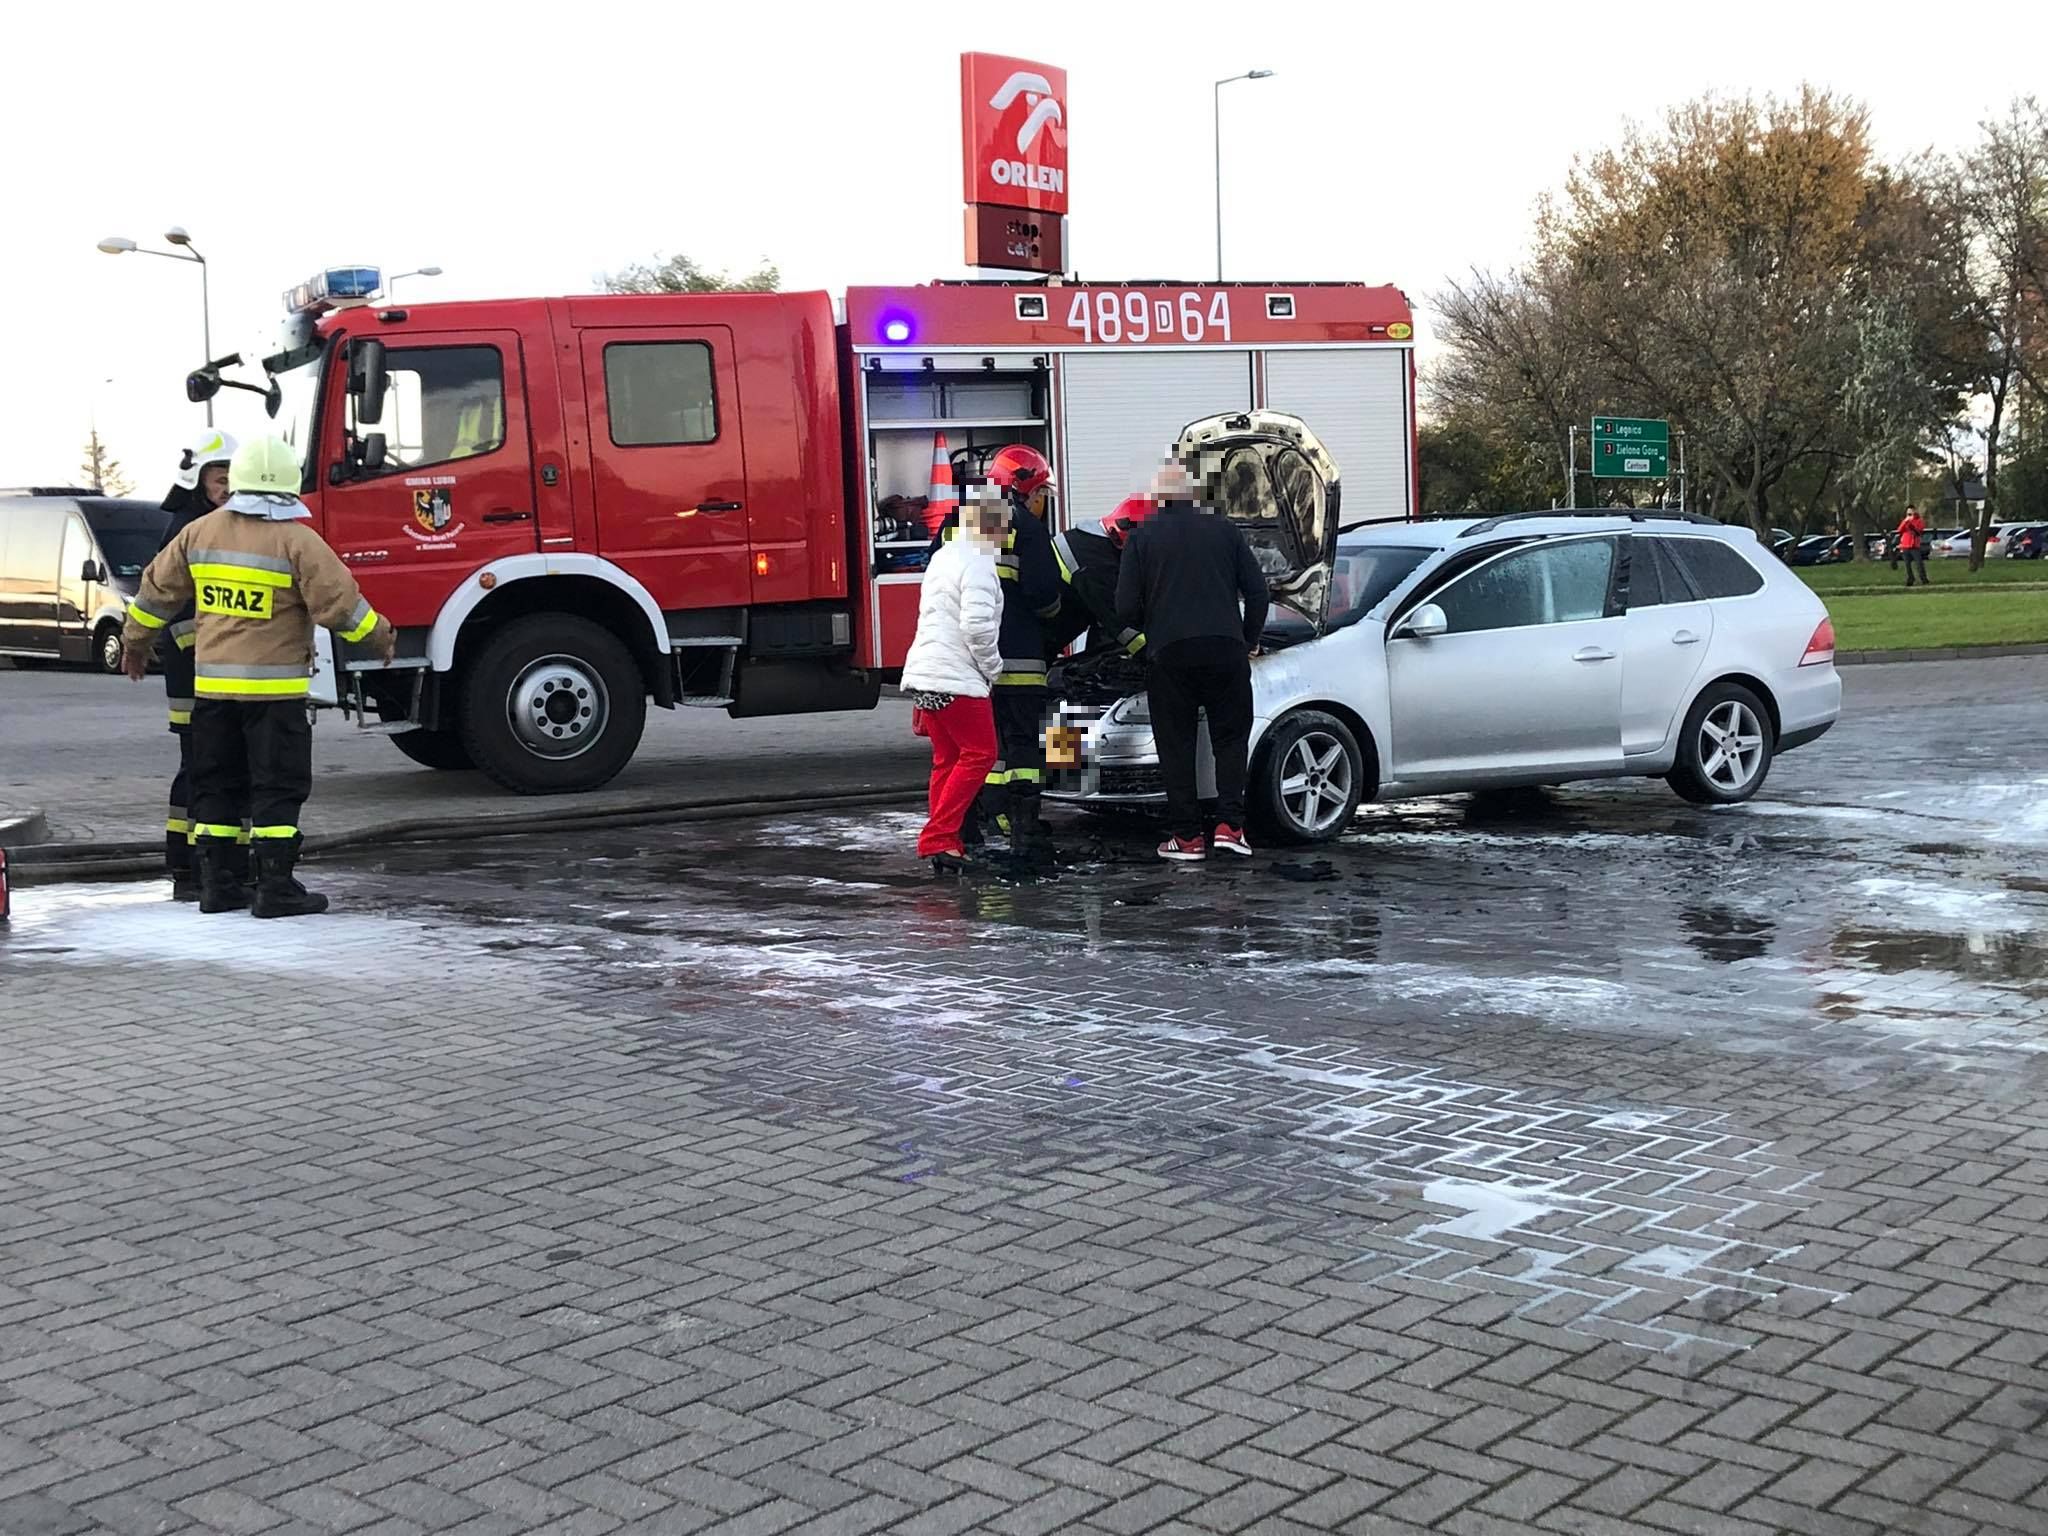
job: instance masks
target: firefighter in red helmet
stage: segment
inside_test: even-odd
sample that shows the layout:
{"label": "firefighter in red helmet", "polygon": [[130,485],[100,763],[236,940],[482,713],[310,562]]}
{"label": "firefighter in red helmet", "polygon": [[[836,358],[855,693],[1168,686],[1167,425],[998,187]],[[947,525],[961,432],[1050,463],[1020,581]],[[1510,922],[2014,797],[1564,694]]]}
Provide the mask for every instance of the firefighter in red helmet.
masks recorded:
{"label": "firefighter in red helmet", "polygon": [[[1009,511],[1009,525],[996,559],[1003,597],[1000,633],[1001,668],[991,694],[1000,756],[989,772],[977,816],[964,831],[970,845],[990,818],[1008,829],[1012,853],[1035,862],[1048,862],[1052,852],[1039,812],[1045,774],[1044,737],[1048,711],[1046,623],[1058,613],[1062,594],[1047,521],[1054,480],[1045,456],[1028,446],[1014,443],[996,452],[984,471],[985,482],[1000,492]],[[957,536],[957,515],[943,523],[935,541]]]}
{"label": "firefighter in red helmet", "polygon": [[1113,638],[1129,657],[1140,657],[1145,643],[1143,634],[1122,624],[1116,612],[1115,592],[1121,552],[1133,528],[1157,509],[1156,500],[1144,493],[1128,497],[1106,516],[1089,523],[1071,525],[1053,538],[1054,553],[1063,589],[1058,615],[1048,624],[1048,655],[1056,655],[1087,631],[1094,638]]}

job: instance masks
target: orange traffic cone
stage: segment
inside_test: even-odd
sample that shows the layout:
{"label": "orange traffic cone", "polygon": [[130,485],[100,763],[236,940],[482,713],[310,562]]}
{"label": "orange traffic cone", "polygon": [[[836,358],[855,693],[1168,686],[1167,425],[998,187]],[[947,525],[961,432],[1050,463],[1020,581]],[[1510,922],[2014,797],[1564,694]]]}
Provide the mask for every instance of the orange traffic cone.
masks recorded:
{"label": "orange traffic cone", "polygon": [[943,432],[937,432],[934,438],[933,456],[925,519],[929,533],[936,535],[945,519],[959,510],[958,494],[955,486],[947,439]]}

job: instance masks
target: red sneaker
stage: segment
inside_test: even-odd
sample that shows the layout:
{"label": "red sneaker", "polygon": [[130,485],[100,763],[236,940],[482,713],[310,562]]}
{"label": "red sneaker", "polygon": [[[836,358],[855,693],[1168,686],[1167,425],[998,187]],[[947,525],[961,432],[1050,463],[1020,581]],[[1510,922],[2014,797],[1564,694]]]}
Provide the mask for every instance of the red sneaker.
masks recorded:
{"label": "red sneaker", "polygon": [[1221,851],[1227,851],[1243,857],[1252,857],[1253,850],[1242,830],[1225,824],[1218,824],[1210,841],[1211,846]]}
{"label": "red sneaker", "polygon": [[1172,837],[1157,847],[1157,855],[1162,859],[1174,861],[1201,861],[1207,857],[1206,841],[1198,836],[1193,838]]}

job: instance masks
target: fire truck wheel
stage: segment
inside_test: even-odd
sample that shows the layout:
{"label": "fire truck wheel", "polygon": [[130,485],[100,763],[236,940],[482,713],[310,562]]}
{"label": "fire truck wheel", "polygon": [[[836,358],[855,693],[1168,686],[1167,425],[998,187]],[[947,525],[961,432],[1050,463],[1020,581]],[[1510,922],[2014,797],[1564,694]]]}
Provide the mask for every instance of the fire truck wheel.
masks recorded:
{"label": "fire truck wheel", "polygon": [[390,738],[402,753],[415,763],[437,770],[466,770],[475,766],[469,751],[458,732],[420,729],[397,734]]}
{"label": "fire truck wheel", "polygon": [[612,779],[632,757],[643,732],[646,703],[643,680],[631,654],[617,637],[593,622],[568,615],[540,614],[513,621],[488,639],[468,672],[458,713],[460,739],[477,767],[502,786],[523,794],[567,793],[597,788]]}

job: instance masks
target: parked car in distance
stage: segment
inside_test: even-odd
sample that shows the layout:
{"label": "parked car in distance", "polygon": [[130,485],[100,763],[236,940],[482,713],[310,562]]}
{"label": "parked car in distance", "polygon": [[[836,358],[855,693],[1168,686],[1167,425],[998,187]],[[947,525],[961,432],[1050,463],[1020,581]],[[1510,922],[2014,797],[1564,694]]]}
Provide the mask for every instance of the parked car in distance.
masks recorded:
{"label": "parked car in distance", "polygon": [[142,573],[160,545],[170,517],[155,504],[66,489],[0,494],[0,654],[31,665],[57,662],[90,664],[109,674],[121,671],[120,628]]}
{"label": "parked car in distance", "polygon": [[1969,529],[1946,528],[1938,530],[1930,530],[1926,536],[1930,558],[1942,559],[1969,555],[1968,542]]}
{"label": "parked car in distance", "polygon": [[1795,566],[1813,566],[1843,563],[1853,560],[1854,538],[1849,535],[1813,535],[1800,540],[1793,548],[1789,563]]}
{"label": "parked car in distance", "polygon": [[[1319,557],[1313,537],[1292,541],[1302,559],[1328,558],[1330,575],[1321,604],[1276,607],[1253,671],[1254,714],[1248,806],[1266,834],[1284,842],[1320,842],[1342,834],[1361,801],[1626,776],[1664,777],[1680,796],[1700,804],[1735,804],[1758,792],[1776,754],[1810,743],[1831,728],[1841,709],[1832,624],[1818,596],[1767,552],[1751,531],[1678,512],[1549,512],[1378,525],[1341,534]],[[1098,648],[1055,670],[1057,754],[1046,793],[1097,810],[1157,805],[1164,795],[1141,670],[1108,687],[1074,686]],[[1197,763],[1201,792],[1214,793],[1204,734]]]}
{"label": "parked car in distance", "polygon": [[2003,551],[2008,559],[2040,559],[2048,545],[2048,525],[2026,524],[2007,528]]}

